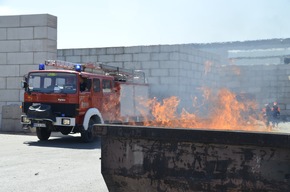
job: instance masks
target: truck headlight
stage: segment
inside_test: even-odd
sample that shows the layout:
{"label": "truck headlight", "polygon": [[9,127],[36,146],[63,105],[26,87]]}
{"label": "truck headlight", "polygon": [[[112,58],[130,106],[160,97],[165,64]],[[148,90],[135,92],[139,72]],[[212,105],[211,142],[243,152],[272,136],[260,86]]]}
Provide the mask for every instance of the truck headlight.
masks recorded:
{"label": "truck headlight", "polygon": [[25,124],[30,124],[31,123],[30,119],[27,118],[27,116],[21,116],[21,122]]}
{"label": "truck headlight", "polygon": [[70,125],[71,124],[70,119],[63,118],[61,122],[63,126],[64,125]]}

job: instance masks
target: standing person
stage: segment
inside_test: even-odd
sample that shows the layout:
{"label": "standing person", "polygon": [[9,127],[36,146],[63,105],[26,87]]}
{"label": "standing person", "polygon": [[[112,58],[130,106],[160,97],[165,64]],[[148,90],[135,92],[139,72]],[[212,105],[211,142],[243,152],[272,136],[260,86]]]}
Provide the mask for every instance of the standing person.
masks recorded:
{"label": "standing person", "polygon": [[271,108],[269,104],[265,104],[265,108],[263,109],[264,117],[266,121],[266,126],[268,127],[270,124],[271,119],[272,115],[272,112]]}
{"label": "standing person", "polygon": [[280,116],[280,109],[277,102],[274,102],[273,104],[272,111],[273,125],[273,127],[277,127],[278,125],[278,120]]}

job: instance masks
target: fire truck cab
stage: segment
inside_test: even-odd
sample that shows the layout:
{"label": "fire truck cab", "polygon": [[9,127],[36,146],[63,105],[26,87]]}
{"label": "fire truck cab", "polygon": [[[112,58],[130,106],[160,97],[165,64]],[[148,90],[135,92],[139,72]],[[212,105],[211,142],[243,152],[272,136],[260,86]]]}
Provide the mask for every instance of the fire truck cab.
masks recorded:
{"label": "fire truck cab", "polygon": [[[25,90],[24,95],[24,100],[22,104],[22,110],[24,114],[20,117],[24,129],[31,128],[36,128],[36,133],[39,140],[48,140],[52,132],[60,132],[65,135],[72,133],[81,133],[82,140],[86,142],[91,142],[95,136],[93,128],[93,124],[113,123],[124,123],[141,121],[147,110],[141,101],[148,99],[148,86],[145,81],[144,72],[118,68],[106,65],[93,63],[81,64],[77,64],[64,61],[52,60],[48,60],[43,64],[39,64],[39,70],[32,71],[27,74],[22,82],[22,86]],[[44,69],[47,65],[51,69]]]}

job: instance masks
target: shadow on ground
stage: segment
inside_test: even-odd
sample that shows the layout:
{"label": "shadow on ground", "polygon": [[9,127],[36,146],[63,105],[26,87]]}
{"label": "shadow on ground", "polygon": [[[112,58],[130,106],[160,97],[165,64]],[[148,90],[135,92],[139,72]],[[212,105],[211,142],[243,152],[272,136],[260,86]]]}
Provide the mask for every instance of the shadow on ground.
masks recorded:
{"label": "shadow on ground", "polygon": [[101,147],[101,140],[100,138],[96,138],[95,141],[94,141],[90,143],[84,143],[81,138],[81,137],[70,136],[68,135],[69,136],[57,137],[53,137],[46,141],[27,141],[23,143],[29,146],[44,147],[61,148],[80,149],[96,149]]}

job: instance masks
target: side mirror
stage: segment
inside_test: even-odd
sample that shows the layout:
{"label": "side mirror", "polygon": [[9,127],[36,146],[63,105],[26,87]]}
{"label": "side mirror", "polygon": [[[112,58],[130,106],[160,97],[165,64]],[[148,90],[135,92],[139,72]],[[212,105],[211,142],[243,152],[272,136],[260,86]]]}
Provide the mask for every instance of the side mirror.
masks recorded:
{"label": "side mirror", "polygon": [[28,85],[28,83],[24,80],[22,80],[21,83],[21,87],[25,89],[27,89]]}
{"label": "side mirror", "polygon": [[21,83],[21,87],[24,88],[27,93],[30,94],[29,86],[27,82],[24,80],[22,80]]}

